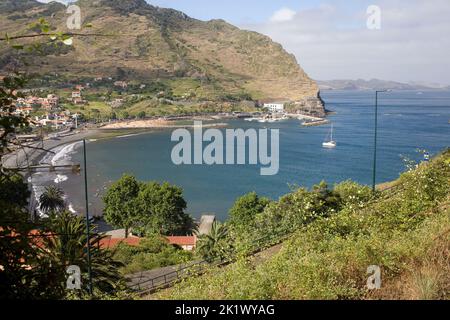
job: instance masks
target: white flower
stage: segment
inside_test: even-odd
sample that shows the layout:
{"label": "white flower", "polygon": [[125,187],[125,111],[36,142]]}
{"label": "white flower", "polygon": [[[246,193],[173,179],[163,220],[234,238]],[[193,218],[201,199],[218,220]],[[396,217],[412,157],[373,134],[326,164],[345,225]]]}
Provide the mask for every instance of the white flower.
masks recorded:
{"label": "white flower", "polygon": [[63,41],[64,44],[69,46],[73,44],[73,38],[69,38],[64,40]]}

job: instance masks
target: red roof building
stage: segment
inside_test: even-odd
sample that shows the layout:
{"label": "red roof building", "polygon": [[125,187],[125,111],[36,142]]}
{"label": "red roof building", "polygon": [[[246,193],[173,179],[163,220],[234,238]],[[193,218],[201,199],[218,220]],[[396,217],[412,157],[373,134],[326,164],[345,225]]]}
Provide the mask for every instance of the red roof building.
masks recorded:
{"label": "red roof building", "polygon": [[190,251],[194,250],[196,246],[197,238],[196,236],[170,236],[166,237],[169,242],[169,244],[181,246],[184,250]]}
{"label": "red roof building", "polygon": [[[119,238],[114,238],[110,236],[107,236],[100,241],[100,247],[104,249],[110,249],[114,248],[121,243],[124,243],[131,246],[139,246],[141,238],[137,237]],[[185,250],[190,251],[194,250],[196,246],[197,238],[196,236],[169,236],[164,238],[166,238],[169,244],[179,246]]]}
{"label": "red roof building", "polygon": [[137,237],[121,238],[113,238],[109,236],[104,238],[100,241],[100,247],[103,249],[110,249],[115,247],[121,243],[123,243],[127,244],[131,246],[139,246],[141,238]]}

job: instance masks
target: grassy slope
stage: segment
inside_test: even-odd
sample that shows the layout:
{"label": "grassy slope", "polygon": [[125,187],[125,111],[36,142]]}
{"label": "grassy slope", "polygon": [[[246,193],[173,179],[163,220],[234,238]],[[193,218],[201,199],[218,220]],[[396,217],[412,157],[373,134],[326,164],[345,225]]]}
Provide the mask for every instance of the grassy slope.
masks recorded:
{"label": "grassy slope", "polygon": [[[300,229],[284,244],[281,252],[255,267],[247,258],[222,269],[213,269],[206,275],[195,279],[191,279],[157,295],[160,299],[379,299],[448,299],[450,290],[450,151],[428,164],[422,164],[416,170],[402,174],[396,188],[382,193],[373,202],[356,205],[352,204],[330,217],[319,219]],[[371,292],[366,289],[367,267],[371,265],[379,265],[382,271],[382,288]]]}

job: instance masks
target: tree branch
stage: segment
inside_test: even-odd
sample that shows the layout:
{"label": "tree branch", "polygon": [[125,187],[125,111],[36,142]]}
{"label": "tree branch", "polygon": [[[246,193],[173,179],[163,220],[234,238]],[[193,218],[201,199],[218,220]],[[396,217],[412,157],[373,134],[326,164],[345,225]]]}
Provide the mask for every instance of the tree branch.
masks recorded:
{"label": "tree branch", "polygon": [[8,141],[12,144],[18,146],[23,149],[26,148],[37,150],[39,150],[55,154],[56,153],[52,151],[41,147],[37,147],[30,145],[24,145],[19,142]]}
{"label": "tree branch", "polygon": [[[31,38],[45,37],[52,36],[58,36],[58,34],[53,33],[39,33],[41,34],[22,35],[12,36],[5,38],[7,37],[2,37],[1,36],[0,41],[13,40]],[[68,33],[64,33],[63,35],[67,36],[88,37],[92,36],[107,37],[129,36],[133,36],[135,37],[137,35],[129,35],[123,34],[117,35],[111,34],[91,33],[74,33],[70,32]]]}

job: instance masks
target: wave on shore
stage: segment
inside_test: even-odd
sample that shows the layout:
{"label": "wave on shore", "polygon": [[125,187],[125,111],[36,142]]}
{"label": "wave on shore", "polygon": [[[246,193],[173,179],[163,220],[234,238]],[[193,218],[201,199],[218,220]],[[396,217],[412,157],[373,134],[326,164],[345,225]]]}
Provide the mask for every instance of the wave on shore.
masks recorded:
{"label": "wave on shore", "polygon": [[[34,196],[34,200],[36,204],[36,210],[39,215],[43,217],[44,213],[39,208],[39,199],[47,186],[55,184],[59,184],[69,179],[68,174],[44,171],[38,171],[31,176],[28,180],[32,187],[32,191]],[[70,144],[57,147],[52,150],[53,153],[47,153],[39,163],[41,164],[62,165],[69,165],[73,164],[71,156],[81,144],[82,142],[78,141]],[[76,213],[71,202],[67,202],[68,210],[74,213]],[[63,199],[68,200],[67,195]]]}
{"label": "wave on shore", "polygon": [[55,149],[56,154],[51,158],[51,163],[54,165],[61,165],[70,164],[72,163],[71,158],[71,154],[73,154],[78,146],[82,144],[81,140],[67,145]]}

